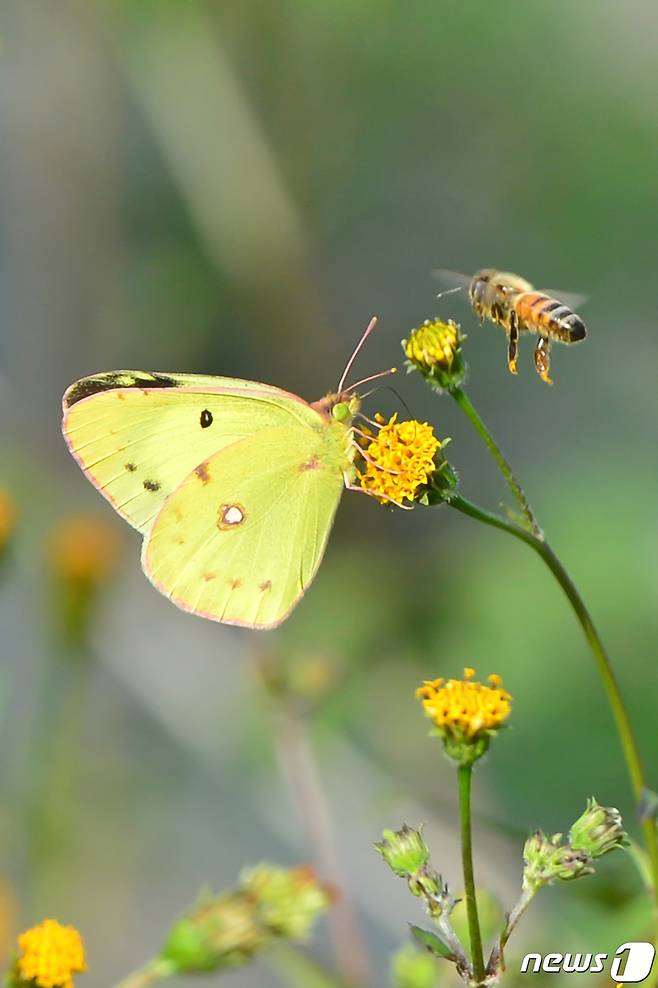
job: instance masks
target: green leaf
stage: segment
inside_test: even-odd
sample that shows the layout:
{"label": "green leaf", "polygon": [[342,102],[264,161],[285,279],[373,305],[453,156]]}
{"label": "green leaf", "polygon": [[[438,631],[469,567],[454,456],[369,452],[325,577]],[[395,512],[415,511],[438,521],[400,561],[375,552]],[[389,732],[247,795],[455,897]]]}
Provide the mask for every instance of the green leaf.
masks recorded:
{"label": "green leaf", "polygon": [[440,936],[433,932],[425,930],[412,924],[409,924],[413,938],[422,946],[435,956],[450,960],[453,960],[453,953],[447,944],[442,940]]}

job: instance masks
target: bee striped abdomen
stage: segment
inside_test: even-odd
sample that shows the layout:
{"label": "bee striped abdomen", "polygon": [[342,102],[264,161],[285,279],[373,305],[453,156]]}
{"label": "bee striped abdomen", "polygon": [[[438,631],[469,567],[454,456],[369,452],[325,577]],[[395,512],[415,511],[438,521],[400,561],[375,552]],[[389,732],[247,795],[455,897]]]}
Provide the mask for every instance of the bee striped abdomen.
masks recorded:
{"label": "bee striped abdomen", "polygon": [[515,301],[515,307],[520,324],[523,329],[555,339],[565,343],[577,342],[585,338],[586,333],[585,326],[581,318],[567,305],[541,292],[524,292],[519,295]]}

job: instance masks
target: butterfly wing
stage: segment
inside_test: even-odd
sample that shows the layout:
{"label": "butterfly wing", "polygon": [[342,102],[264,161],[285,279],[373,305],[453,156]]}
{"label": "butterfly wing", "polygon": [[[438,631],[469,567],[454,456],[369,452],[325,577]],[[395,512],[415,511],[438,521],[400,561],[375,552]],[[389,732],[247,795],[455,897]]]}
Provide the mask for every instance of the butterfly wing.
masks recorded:
{"label": "butterfly wing", "polygon": [[321,425],[321,417],[303,400],[271,386],[236,379],[195,375],[152,374],[138,371],[117,371],[85,378],[70,387],[64,396],[63,433],[72,454],[89,479],[129,523],[142,532],[146,532],[167,498],[197,466],[214,453],[261,430],[286,425]]}
{"label": "butterfly wing", "polygon": [[141,565],[154,586],[183,609],[213,620],[254,628],[272,628],[282,622],[304,593],[319,567],[344,485],[343,472],[349,462],[346,455],[349,429],[337,422],[322,422],[321,428],[297,425],[269,428],[224,448],[196,467],[165,502],[145,540]]}

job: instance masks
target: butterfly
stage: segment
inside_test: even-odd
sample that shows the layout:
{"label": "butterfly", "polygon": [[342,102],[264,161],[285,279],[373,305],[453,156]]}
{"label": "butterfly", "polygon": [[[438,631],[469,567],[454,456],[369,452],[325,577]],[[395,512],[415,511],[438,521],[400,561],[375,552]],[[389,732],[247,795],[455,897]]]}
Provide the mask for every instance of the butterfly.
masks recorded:
{"label": "butterfly", "polygon": [[353,420],[360,404],[355,389],[378,374],[345,388],[345,381],[356,356],[377,322],[373,318],[348,362],[336,392],[314,403],[270,385],[225,377],[115,370],[86,377],[69,386],[63,397],[63,434],[69,449],[86,476],[123,518],[143,534],[142,567],[151,583],[181,609],[215,621],[257,629],[275,628],[287,617],[315,578],[344,488],[362,490],[354,484],[356,447]]}

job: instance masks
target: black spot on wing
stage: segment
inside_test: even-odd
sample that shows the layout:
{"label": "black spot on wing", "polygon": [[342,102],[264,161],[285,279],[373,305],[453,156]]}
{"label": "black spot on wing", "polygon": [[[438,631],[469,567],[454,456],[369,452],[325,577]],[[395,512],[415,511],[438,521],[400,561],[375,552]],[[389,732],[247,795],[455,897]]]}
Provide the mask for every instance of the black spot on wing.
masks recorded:
{"label": "black spot on wing", "polygon": [[137,468],[136,464],[132,462],[127,462],[125,465],[125,469],[129,472],[134,472],[138,469]]}
{"label": "black spot on wing", "polygon": [[120,370],[86,377],[74,383],[67,391],[64,397],[65,408],[69,408],[79,401],[98,393],[124,388],[164,388],[177,387],[178,383],[174,378],[166,374],[153,374],[146,372]]}
{"label": "black spot on wing", "polygon": [[201,413],[200,418],[200,424],[203,429],[208,428],[212,424],[213,420],[212,413],[208,409],[204,409]]}
{"label": "black spot on wing", "polygon": [[154,480],[147,479],[143,481],[143,486],[145,490],[153,492],[157,492],[160,488],[160,483]]}

